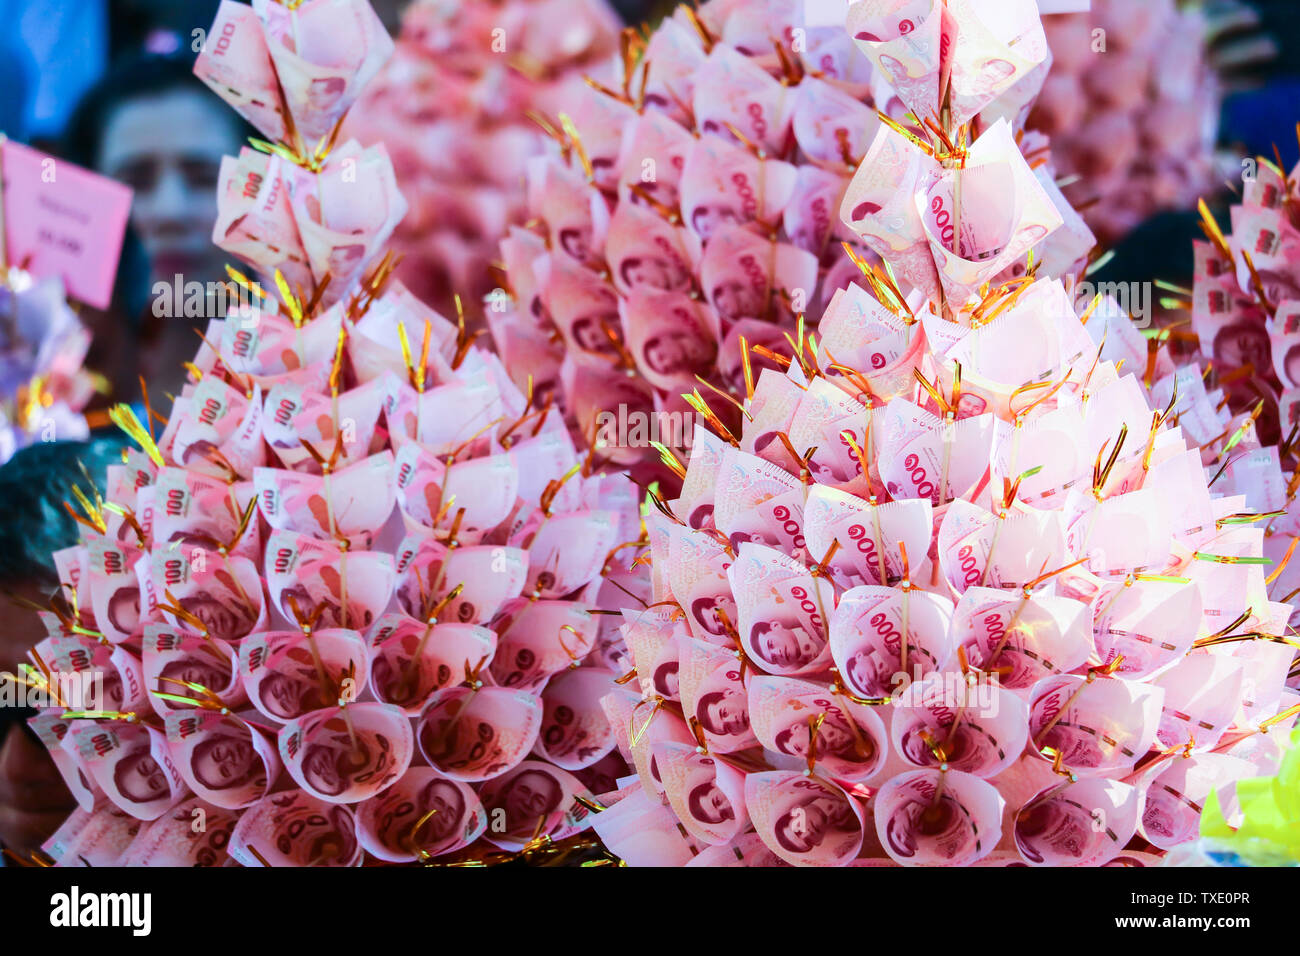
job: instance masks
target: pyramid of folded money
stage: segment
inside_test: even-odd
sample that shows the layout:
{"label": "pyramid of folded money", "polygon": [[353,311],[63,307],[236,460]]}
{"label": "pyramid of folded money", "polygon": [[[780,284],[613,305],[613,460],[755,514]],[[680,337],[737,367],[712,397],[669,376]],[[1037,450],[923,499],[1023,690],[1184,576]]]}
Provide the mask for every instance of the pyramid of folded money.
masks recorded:
{"label": "pyramid of folded money", "polygon": [[[597,612],[641,595],[637,574],[628,570],[642,537],[635,488],[621,476],[595,474],[573,446],[560,418],[514,387],[498,360],[390,278],[391,256],[370,263],[403,204],[382,149],[330,144],[356,87],[383,62],[382,29],[366,1],[293,4],[224,3],[211,33],[241,58],[238,71],[222,74],[219,44],[206,49],[195,68],[235,104],[250,104],[268,142],[229,163],[221,187],[221,222],[242,222],[217,237],[276,293],[237,271],[233,276],[250,301],[209,324],[186,387],[167,414],[141,421],[123,405],[113,415],[140,446],[109,471],[104,498],[77,492],[83,540],[54,556],[63,584],[42,613],[49,634],[33,651],[24,677],[51,704],[31,720],[80,805],[43,849],[59,865],[357,865],[361,863],[550,861],[582,839],[594,802],[625,771],[599,701],[622,666],[618,630]],[[321,77],[345,85],[339,96],[317,97]]]}
{"label": "pyramid of folded money", "polygon": [[1045,26],[1054,61],[1028,126],[1051,136],[1057,175],[1079,179],[1066,193],[1083,208],[1086,221],[1104,242],[1114,243],[1152,215],[1163,210],[1188,208],[1198,196],[1216,187],[1214,149],[1218,128],[1219,91],[1205,51],[1206,24],[1200,10],[1181,10],[1175,0],[1092,0],[1090,11],[1046,18]]}
{"label": "pyramid of folded money", "polygon": [[[681,479],[681,493],[648,517],[652,595],[648,607],[625,609],[623,631],[637,676],[602,701],[637,777],[603,799],[594,826],[609,850],[631,865],[1151,865],[1199,833],[1201,809],[1212,797],[1239,819],[1241,782],[1277,774],[1287,732],[1300,711],[1290,607],[1278,591],[1289,551],[1270,562],[1264,547],[1279,515],[1250,507],[1247,494],[1220,483],[1233,458],[1259,450],[1252,415],[1232,415],[1195,365],[1180,367],[1160,336],[1148,341],[1110,297],[1076,302],[1074,268],[1061,281],[1045,272],[1053,256],[1075,261],[1068,220],[1017,145],[1009,115],[1033,102],[994,83],[1036,67],[990,49],[991,40],[1033,50],[1035,5],[1011,3],[995,37],[970,3],[947,4],[863,3],[850,8],[848,28],[876,63],[911,79],[898,90],[912,114],[941,117],[925,136],[886,123],[877,133],[839,208],[843,219],[882,260],[832,297],[815,332],[798,328],[784,370],[747,371],[738,427],[707,410],[687,459],[660,452]],[[926,22],[899,19],[904,7],[931,10]]]}
{"label": "pyramid of folded money", "polygon": [[67,303],[63,284],[57,277],[37,280],[23,270],[0,262],[0,465],[9,460],[20,449],[34,442],[84,439],[89,431],[82,412],[94,393],[95,379],[83,366],[90,344],[90,333]]}
{"label": "pyramid of folded money", "polygon": [[[624,43],[621,85],[592,84],[554,123],[553,151],[530,161],[528,171],[529,228],[514,228],[501,246],[513,301],[490,303],[486,314],[500,354],[516,381],[558,393],[572,423],[581,434],[600,433],[604,454],[624,465],[645,465],[650,445],[604,425],[642,420],[665,424],[652,430],[662,444],[684,451],[691,431],[672,425],[697,411],[699,398],[720,390],[736,398],[743,390],[742,353],[755,368],[779,367],[774,354],[788,359],[797,315],[817,315],[856,270],[842,246],[868,258],[876,254],[836,212],[882,121],[878,108],[915,131],[938,120],[938,74],[926,64],[954,23],[941,3],[865,0],[852,6],[850,28],[812,16],[818,8],[795,0],[714,1],[680,8],[647,37],[630,34]],[[948,5],[979,28],[980,53],[1007,57],[963,80],[971,97],[984,96],[986,120],[1001,114],[1018,121],[1042,81],[1046,45],[1036,16],[1018,46],[982,23],[983,13],[964,3]],[[872,29],[892,30],[892,53],[871,59]],[[718,413],[734,426],[733,413],[725,402]]]}
{"label": "pyramid of folded money", "polygon": [[440,308],[449,308],[453,291],[477,301],[498,285],[488,267],[498,257],[497,244],[510,224],[523,223],[526,213],[522,188],[526,158],[540,151],[541,129],[529,114],[555,115],[588,74],[605,79],[618,46],[619,20],[603,0],[518,0],[492,4],[450,0],[421,0],[406,7],[393,58],[349,116],[346,130],[364,143],[382,142],[391,153],[398,179],[413,208],[394,233],[392,247],[406,258],[396,275],[420,298]]}

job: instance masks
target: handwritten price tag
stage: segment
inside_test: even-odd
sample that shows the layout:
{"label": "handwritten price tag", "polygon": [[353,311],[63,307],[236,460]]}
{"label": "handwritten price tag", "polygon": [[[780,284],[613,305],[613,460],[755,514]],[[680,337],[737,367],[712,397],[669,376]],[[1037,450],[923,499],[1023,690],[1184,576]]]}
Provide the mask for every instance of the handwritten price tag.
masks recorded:
{"label": "handwritten price tag", "polygon": [[133,192],[123,185],[17,143],[3,139],[0,143],[2,217],[7,264],[20,265],[37,277],[60,276],[70,297],[102,310],[109,306]]}

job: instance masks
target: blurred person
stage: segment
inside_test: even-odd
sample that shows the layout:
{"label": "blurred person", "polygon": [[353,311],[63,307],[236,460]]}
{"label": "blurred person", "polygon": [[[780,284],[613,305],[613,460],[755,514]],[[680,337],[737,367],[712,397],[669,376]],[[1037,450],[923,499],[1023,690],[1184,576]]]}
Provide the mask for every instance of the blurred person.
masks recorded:
{"label": "blurred person", "polygon": [[[20,451],[0,469],[0,592],[43,604],[59,583],[52,555],[58,550],[78,543],[78,526],[63,507],[64,500],[71,500],[70,486],[79,484],[89,493],[81,465],[97,480],[101,494],[107,466],[119,462],[124,443],[116,438],[105,437],[83,442],[41,442]],[[35,614],[24,611],[5,611],[6,627],[0,633],[0,670],[11,671],[45,632]]]}
{"label": "blurred person", "polygon": [[[0,846],[25,860],[49,838],[76,808],[76,804],[43,744],[18,720],[11,721],[7,715],[0,718],[0,773]],[[9,710],[27,716],[26,712]]]}
{"label": "blurred person", "polygon": [[[41,443],[22,450],[0,469],[0,589],[7,598],[20,598],[43,605],[59,584],[52,558],[53,552],[78,542],[77,525],[61,506],[71,484],[86,482],[77,462],[83,463],[90,474],[103,477],[108,464],[119,461],[122,444],[114,439],[96,439],[86,443]],[[0,711],[0,844],[21,856],[39,847],[74,809],[74,803],[44,746],[24,723],[35,711],[4,706]],[[35,612],[22,606],[6,608],[0,639],[0,672],[17,673],[17,665],[46,632]]]}
{"label": "blurred person", "polygon": [[109,44],[112,62],[137,55],[142,51],[158,54],[170,54],[190,49],[196,38],[194,30],[208,30],[213,22],[221,0],[110,0]]}
{"label": "blurred person", "polygon": [[[130,228],[148,265],[148,273],[128,260],[119,273],[117,314],[89,320],[101,350],[117,347],[117,355],[100,359],[111,368],[110,377],[124,395],[137,395],[135,377],[142,373],[154,394],[179,393],[187,378],[181,363],[192,359],[198,344],[196,335],[216,313],[218,303],[209,302],[203,317],[166,316],[168,302],[158,304],[151,292],[158,284],[181,285],[180,301],[187,283],[198,282],[210,289],[225,279],[226,254],[211,242],[211,229],[217,215],[217,189],[222,156],[237,155],[249,129],[192,75],[188,54],[181,58],[146,56],[130,60],[115,69],[82,100],[67,131],[65,152],[71,160],[119,181],[134,189]],[[122,341],[122,325],[138,332],[138,347]]]}

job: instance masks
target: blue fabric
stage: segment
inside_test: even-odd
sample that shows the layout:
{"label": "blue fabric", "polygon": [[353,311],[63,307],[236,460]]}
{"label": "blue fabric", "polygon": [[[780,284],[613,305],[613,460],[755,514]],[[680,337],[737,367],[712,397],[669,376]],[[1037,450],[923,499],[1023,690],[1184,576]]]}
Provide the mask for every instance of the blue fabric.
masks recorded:
{"label": "blue fabric", "polygon": [[[0,0],[0,24],[5,24],[4,36],[0,38],[0,53],[7,65],[0,66],[0,88],[7,91],[0,104],[0,120],[22,131],[23,138],[58,137],[80,97],[102,76],[107,66],[109,40],[108,31],[107,0]],[[8,97],[8,62],[17,62],[20,56],[23,62],[19,67],[26,75],[21,96]],[[12,121],[8,114],[21,103],[21,117]]]}
{"label": "blue fabric", "polygon": [[[22,141],[26,139],[28,105],[33,93],[35,66],[21,40],[14,32],[0,32],[0,131],[10,138]],[[0,14],[2,14],[5,0],[0,0]],[[7,22],[0,17],[0,23]]]}
{"label": "blue fabric", "polygon": [[1300,159],[1300,144],[1297,140],[1295,122],[1298,117],[1295,106],[1300,99],[1300,78],[1287,77],[1274,79],[1262,89],[1233,94],[1226,99],[1223,109],[1221,138],[1226,143],[1242,143],[1253,157],[1258,154],[1272,159],[1274,143],[1280,149],[1284,164],[1284,171],[1289,172]]}

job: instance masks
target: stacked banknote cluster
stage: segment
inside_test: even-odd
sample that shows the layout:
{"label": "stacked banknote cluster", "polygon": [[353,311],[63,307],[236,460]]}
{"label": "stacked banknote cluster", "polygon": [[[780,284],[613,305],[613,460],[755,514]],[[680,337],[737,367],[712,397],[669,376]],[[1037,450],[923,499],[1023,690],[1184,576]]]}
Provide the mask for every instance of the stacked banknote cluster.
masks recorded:
{"label": "stacked banknote cluster", "polygon": [[7,268],[0,262],[0,465],[32,442],[83,439],[89,431],[82,412],[94,394],[94,377],[82,367],[92,336],[67,303],[62,282],[57,278],[37,280],[17,267]]}
{"label": "stacked banknote cluster", "polygon": [[[24,679],[50,704],[32,719],[80,806],[43,849],[58,865],[348,865],[535,853],[588,827],[593,798],[625,770],[599,700],[624,666],[615,620],[598,612],[643,596],[632,564],[642,536],[635,488],[622,476],[597,474],[575,449],[560,418],[514,387],[499,361],[389,277],[390,256],[371,264],[353,280],[308,256],[303,299],[289,290],[282,261],[249,260],[276,273],[279,293],[209,324],[186,386],[166,417],[141,422],[122,405],[113,416],[139,445],[110,470],[103,498],[74,489],[83,540],[54,556],[63,586],[41,613],[49,634],[32,650]],[[276,30],[299,30],[296,56],[307,57],[308,35],[334,38],[332,68],[351,92],[360,75],[354,48],[369,36],[374,14],[365,0],[224,6],[214,36],[237,23],[242,45],[265,33],[272,87],[288,92],[294,82],[277,61]],[[276,164],[291,203],[324,193],[339,151],[303,147],[290,136],[245,159]],[[275,110],[288,130],[334,128],[347,104],[340,99],[327,113]],[[359,155],[354,178],[337,180],[342,202],[386,179]],[[387,226],[352,221],[366,260]],[[246,197],[222,192],[223,218]],[[321,63],[297,62],[308,77]],[[316,22],[322,11],[345,22]],[[343,228],[327,214],[322,229]]]}
{"label": "stacked banknote cluster", "polygon": [[[1205,239],[1194,244],[1194,286],[1173,302],[1191,311],[1191,336],[1203,365],[1211,369],[1215,400],[1233,411],[1251,415],[1263,447],[1242,450],[1231,458],[1222,475],[1223,492],[1245,494],[1250,507],[1264,513],[1290,511],[1300,483],[1295,473],[1295,446],[1300,417],[1300,222],[1296,209],[1296,170],[1288,173],[1261,156],[1250,163],[1240,203],[1230,209],[1230,232],[1224,232],[1203,202],[1200,208]],[[1270,521],[1266,528],[1265,554],[1277,561],[1285,554],[1300,526],[1289,512]],[[1300,584],[1297,568],[1286,567],[1278,581],[1288,601]]]}
{"label": "stacked banknote cluster", "polygon": [[195,65],[195,73],[265,137],[223,161],[218,189],[220,209],[212,241],[268,279],[279,271],[287,289],[312,290],[331,278],[321,297],[330,303],[358,280],[367,264],[377,256],[409,208],[398,187],[392,163],[383,144],[364,147],[355,140],[338,143],[344,115],[393,54],[394,44],[374,11],[365,3],[282,3],[277,0],[254,0],[252,5],[224,0]]}
{"label": "stacked banknote cluster", "polygon": [[541,151],[542,130],[531,116],[555,116],[583,85],[583,74],[607,80],[618,45],[619,21],[603,0],[516,0],[490,4],[451,0],[421,0],[406,7],[394,57],[350,116],[347,129],[365,143],[384,143],[392,155],[399,181],[413,208],[393,236],[393,247],[406,257],[397,274],[418,296],[440,308],[448,308],[453,291],[478,301],[497,285],[488,268],[497,257],[497,243],[511,224],[523,223],[526,213],[522,188],[526,158]]}
{"label": "stacked banknote cluster", "polygon": [[1093,0],[1090,11],[1047,18],[1045,26],[1054,61],[1028,125],[1051,136],[1057,174],[1079,179],[1066,193],[1086,208],[1083,215],[1102,240],[1115,242],[1157,211],[1189,208],[1200,195],[1217,188],[1214,151],[1218,133],[1219,92],[1205,49],[1206,24],[1200,10],[1181,10],[1176,0]]}
{"label": "stacked banknote cluster", "polygon": [[1075,302],[1075,278],[1087,246],[1015,143],[1014,126],[1031,105],[1039,62],[1016,58],[1039,47],[1036,15],[1013,30],[978,19],[974,4],[862,3],[850,8],[848,28],[877,66],[908,80],[897,89],[912,115],[936,118],[926,138],[886,122],[848,188],[839,213],[883,263],[860,262],[859,280],[833,295],[814,334],[798,327],[785,369],[747,373],[742,423],[733,429],[711,414],[684,461],[662,452],[681,477],[681,493],[648,518],[653,600],[625,610],[623,631],[637,676],[603,701],[637,777],[606,797],[593,825],[610,850],[632,865],[1149,865],[1198,834],[1202,806],[1214,795],[1239,819],[1241,781],[1277,773],[1287,732],[1298,712],[1290,606],[1275,597],[1288,552],[1270,568],[1265,531],[1276,518],[1220,483],[1228,457],[1259,447],[1251,414],[1232,415],[1195,366],[1180,367],[1159,337],[1148,341],[1109,296]]}
{"label": "stacked banknote cluster", "polygon": [[[940,75],[923,61],[959,16],[972,25],[970,67],[953,81],[974,97],[993,92],[981,122],[1007,117],[1018,129],[1046,71],[1046,43],[1032,3],[1014,3],[1008,12],[985,5],[867,0],[853,5],[849,32],[816,16],[819,5],[792,0],[717,1],[679,9],[645,40],[625,43],[621,88],[595,85],[560,118],[554,151],[529,163],[528,198],[534,229],[515,228],[501,246],[514,304],[493,303],[486,312],[503,359],[515,378],[558,393],[575,425],[587,435],[603,411],[619,420],[689,421],[700,405],[692,392],[740,395],[744,389],[742,353],[754,368],[778,368],[774,353],[788,358],[796,316],[819,313],[856,270],[843,247],[868,258],[877,254],[836,214],[852,177],[886,116],[919,133],[938,119]],[[629,466],[645,458],[648,444],[605,433],[606,455]],[[865,56],[875,22],[894,17],[892,54]],[[690,443],[690,427],[655,429],[658,442],[683,451]],[[1074,216],[1073,232],[1093,244],[1082,221]],[[873,167],[892,158],[867,156]],[[1043,162],[1036,175],[1049,183]],[[994,148],[1017,149],[1009,139]],[[1061,269],[1060,254],[1047,267]]]}
{"label": "stacked banknote cluster", "polygon": [[[695,7],[681,6],[653,32],[625,34],[619,79],[591,83],[552,117],[553,150],[527,163],[527,199],[531,228],[514,228],[501,245],[513,302],[489,301],[486,315],[503,359],[519,384],[531,376],[537,388],[556,393],[579,430],[590,434],[597,413],[624,409],[623,420],[695,413],[681,396],[701,386],[697,378],[736,394],[742,386],[740,352],[754,346],[789,351],[783,334],[848,274],[840,242],[856,240],[833,213],[879,121],[871,104],[872,67],[838,26],[806,28],[802,0],[711,1]],[[604,453],[626,465],[645,457],[647,447],[610,442]],[[682,448],[682,436],[665,434],[664,443]]]}
{"label": "stacked banknote cluster", "polygon": [[1205,240],[1195,243],[1194,285],[1189,297],[1193,332],[1204,361],[1211,362],[1234,408],[1245,408],[1264,400],[1277,437],[1283,437],[1300,419],[1300,257],[1300,217],[1296,210],[1296,169],[1289,175],[1269,160],[1261,157],[1249,161],[1240,203],[1230,209],[1230,230],[1225,233],[1203,203],[1201,207]]}

